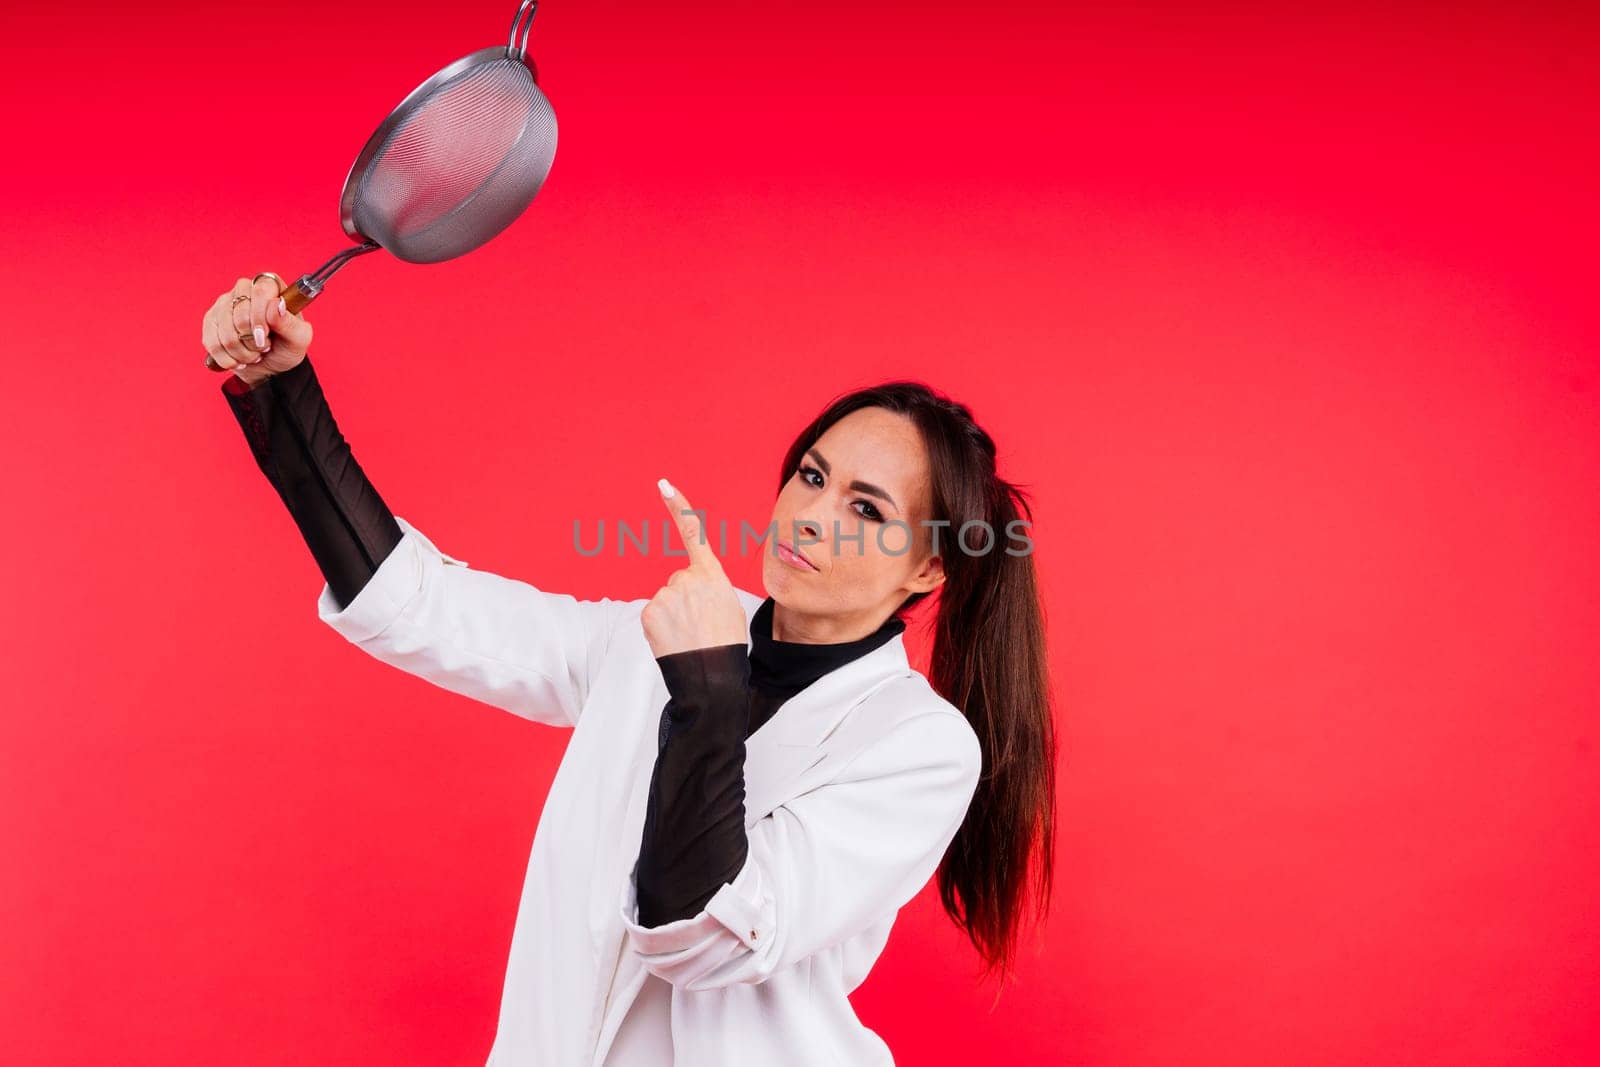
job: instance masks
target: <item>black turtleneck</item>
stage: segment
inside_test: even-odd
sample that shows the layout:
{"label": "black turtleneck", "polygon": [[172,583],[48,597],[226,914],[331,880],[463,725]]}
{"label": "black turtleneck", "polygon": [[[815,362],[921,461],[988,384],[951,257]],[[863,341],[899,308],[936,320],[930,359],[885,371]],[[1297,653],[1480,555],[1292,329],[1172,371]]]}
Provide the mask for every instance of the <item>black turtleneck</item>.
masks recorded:
{"label": "black turtleneck", "polygon": [[[736,876],[746,860],[748,844],[743,825],[745,738],[770,720],[786,701],[825,674],[877,648],[905,629],[904,621],[892,616],[876,632],[848,643],[810,644],[772,639],[773,601],[769,596],[752,616],[749,649],[742,643],[695,649],[656,658],[670,695],[662,714],[636,876],[639,925],[655,926],[698,914],[719,888]],[[251,388],[231,373],[221,387],[262,471],[286,505],[341,609],[353,601],[404,534],[365,475],[339,431],[308,356],[302,363]]]}
{"label": "black turtleneck", "polygon": [[[819,644],[775,640],[772,636],[774,601],[769,595],[753,614],[750,628],[751,642],[749,651],[752,684],[760,690],[777,698],[779,703],[796,694],[827,673],[875,649],[905,630],[905,622],[892,615],[874,632],[854,641]],[[752,719],[750,733],[766,721],[767,715]],[[778,703],[770,706],[775,712]]]}
{"label": "black turtleneck", "polygon": [[850,642],[816,644],[775,640],[772,636],[773,598],[767,597],[751,618],[749,647],[742,643],[715,646],[656,657],[670,695],[661,717],[658,744],[635,879],[640,926],[652,927],[697,914],[724,883],[732,881],[746,861],[748,844],[743,821],[745,739],[770,720],[784,702],[827,673],[871,651],[905,630],[904,621],[891,615],[875,632]]}

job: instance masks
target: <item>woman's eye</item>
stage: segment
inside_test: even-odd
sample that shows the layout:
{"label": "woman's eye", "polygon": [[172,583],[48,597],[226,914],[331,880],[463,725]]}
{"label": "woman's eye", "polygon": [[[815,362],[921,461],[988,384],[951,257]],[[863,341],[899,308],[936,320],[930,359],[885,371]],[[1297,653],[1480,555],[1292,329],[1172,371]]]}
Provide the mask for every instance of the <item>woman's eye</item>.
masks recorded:
{"label": "woman's eye", "polygon": [[875,521],[883,521],[883,517],[881,513],[874,505],[866,501],[862,501],[863,506],[870,511],[870,515],[865,511],[861,513],[866,517]]}
{"label": "woman's eye", "polygon": [[[820,488],[821,473],[814,467],[802,465],[797,470],[798,475],[811,486]],[[868,510],[859,512],[864,517],[880,522],[885,518],[876,506],[866,501],[858,501]],[[818,480],[813,482],[809,475],[816,475]]]}

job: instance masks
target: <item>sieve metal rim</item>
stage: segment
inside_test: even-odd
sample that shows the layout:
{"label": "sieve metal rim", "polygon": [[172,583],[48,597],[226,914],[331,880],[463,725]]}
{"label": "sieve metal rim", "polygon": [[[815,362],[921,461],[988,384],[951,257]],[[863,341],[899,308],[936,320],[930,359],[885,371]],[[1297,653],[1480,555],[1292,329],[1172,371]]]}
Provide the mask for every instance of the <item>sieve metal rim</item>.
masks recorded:
{"label": "sieve metal rim", "polygon": [[[418,103],[441,85],[457,78],[475,67],[499,60],[511,59],[521,63],[533,82],[533,74],[525,55],[514,54],[507,46],[497,45],[478,50],[449,64],[417,86],[393,109],[368,139],[348,171],[340,195],[340,226],[349,237],[371,241],[370,236],[359,232],[354,219],[354,205],[361,178],[393,130],[416,109]],[[543,95],[535,80],[532,86],[534,93]]]}

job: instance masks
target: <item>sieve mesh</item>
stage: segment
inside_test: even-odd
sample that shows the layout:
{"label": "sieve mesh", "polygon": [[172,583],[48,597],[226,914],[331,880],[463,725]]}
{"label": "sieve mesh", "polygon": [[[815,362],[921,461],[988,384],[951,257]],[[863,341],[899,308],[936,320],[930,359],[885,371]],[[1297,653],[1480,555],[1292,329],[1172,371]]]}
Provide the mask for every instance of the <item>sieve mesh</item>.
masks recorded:
{"label": "sieve mesh", "polygon": [[458,76],[435,87],[398,120],[374,152],[355,189],[352,215],[356,230],[402,260],[423,263],[443,261],[477,248],[509,225],[530,204],[548,174],[556,146],[555,114],[521,58],[506,57],[472,65]]}

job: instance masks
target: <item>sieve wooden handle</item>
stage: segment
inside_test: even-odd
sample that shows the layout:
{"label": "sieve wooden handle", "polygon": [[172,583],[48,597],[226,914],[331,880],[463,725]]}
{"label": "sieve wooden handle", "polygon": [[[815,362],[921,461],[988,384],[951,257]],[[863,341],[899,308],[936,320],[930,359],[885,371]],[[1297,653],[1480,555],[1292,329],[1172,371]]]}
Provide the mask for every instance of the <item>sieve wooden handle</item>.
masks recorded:
{"label": "sieve wooden handle", "polygon": [[[280,294],[288,313],[297,313],[315,299],[316,293],[308,293],[306,288],[302,286],[304,277],[289,285]],[[205,360],[205,365],[208,369],[219,372],[223,372],[227,370],[215,362],[212,356],[208,353]]]}

